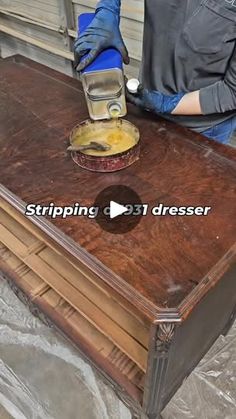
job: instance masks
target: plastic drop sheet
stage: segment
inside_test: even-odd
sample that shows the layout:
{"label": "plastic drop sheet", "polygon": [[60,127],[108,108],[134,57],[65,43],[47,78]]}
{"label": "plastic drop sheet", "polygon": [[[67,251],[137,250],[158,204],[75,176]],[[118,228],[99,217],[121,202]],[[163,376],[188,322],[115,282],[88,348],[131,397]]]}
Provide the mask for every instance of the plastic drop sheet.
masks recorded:
{"label": "plastic drop sheet", "polygon": [[[131,414],[127,408],[117,397],[110,386],[105,384],[97,373],[73,346],[55,330],[34,317],[19,299],[15,295],[5,280],[0,278],[0,418],[33,419],[131,419]],[[163,413],[163,419],[236,419],[236,325],[234,325],[226,337],[220,337],[216,343],[179,390]]]}

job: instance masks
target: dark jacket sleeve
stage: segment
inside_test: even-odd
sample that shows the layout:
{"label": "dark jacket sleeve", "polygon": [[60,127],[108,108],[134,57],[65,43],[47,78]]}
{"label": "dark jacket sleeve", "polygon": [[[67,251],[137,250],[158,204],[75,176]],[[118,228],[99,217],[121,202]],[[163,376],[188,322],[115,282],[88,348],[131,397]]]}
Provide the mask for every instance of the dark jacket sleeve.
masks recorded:
{"label": "dark jacket sleeve", "polygon": [[234,53],[225,76],[224,80],[217,82],[214,84],[204,88],[200,89],[200,102],[202,111],[204,115],[216,113],[223,113],[227,111],[236,110],[236,47]]}

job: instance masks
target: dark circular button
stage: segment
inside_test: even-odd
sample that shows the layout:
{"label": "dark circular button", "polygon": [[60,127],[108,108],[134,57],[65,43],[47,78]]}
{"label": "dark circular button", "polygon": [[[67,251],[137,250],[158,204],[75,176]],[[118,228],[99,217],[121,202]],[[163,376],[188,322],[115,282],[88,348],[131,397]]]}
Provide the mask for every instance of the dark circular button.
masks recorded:
{"label": "dark circular button", "polygon": [[142,215],[142,210],[143,208],[141,199],[135,191],[128,187],[123,185],[113,185],[100,192],[95,201],[94,206],[99,208],[99,212],[96,221],[104,231],[114,234],[124,234],[129,232],[135,228],[140,222]]}

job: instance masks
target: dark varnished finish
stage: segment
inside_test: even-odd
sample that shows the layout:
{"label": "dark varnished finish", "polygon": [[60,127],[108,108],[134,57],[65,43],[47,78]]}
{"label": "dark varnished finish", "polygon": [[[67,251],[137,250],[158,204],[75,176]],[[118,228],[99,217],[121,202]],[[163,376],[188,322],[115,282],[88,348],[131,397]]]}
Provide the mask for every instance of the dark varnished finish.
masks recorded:
{"label": "dark varnished finish", "polygon": [[0,95],[1,183],[25,202],[46,203],[54,202],[58,205],[68,205],[76,203],[92,205],[98,192],[109,185],[124,184],[136,190],[144,201],[154,205],[161,202],[167,205],[205,205],[214,207],[209,217],[165,217],[159,218],[145,217],[137,228],[124,236],[112,235],[102,231],[96,222],[86,219],[71,218],[66,220],[56,219],[53,224],[119,276],[138,293],[154,305],[163,308],[175,308],[183,302],[209,272],[227,253],[234,244],[236,221],[236,202],[235,198],[236,170],[236,152],[162,120],[152,117],[133,108],[129,109],[129,120],[137,125],[140,130],[142,142],[141,158],[137,163],[124,171],[113,174],[96,174],[85,171],[75,166],[66,151],[69,133],[75,124],[87,118],[87,111],[80,84],[76,82],[71,83],[67,77],[62,76],[55,78],[56,73],[37,65],[31,66],[27,60],[21,60],[13,65],[12,59],[1,62],[0,73]]}
{"label": "dark varnished finish", "polygon": [[[75,218],[50,220],[34,217],[30,220],[67,251],[91,270],[115,293],[149,319],[151,328],[150,333],[149,356],[144,396],[144,409],[150,419],[160,418],[160,412],[180,385],[219,335],[227,330],[235,315],[236,301],[236,251],[235,242],[236,220],[236,150],[213,142],[164,120],[130,107],[128,119],[139,128],[141,135],[141,158],[133,166],[113,174],[99,174],[85,171],[74,165],[66,150],[70,131],[75,125],[89,117],[80,83],[21,57],[16,57],[0,62],[0,140],[1,152],[0,173],[2,186],[0,192],[2,197],[24,214],[25,203],[33,202],[42,204],[71,205],[78,201],[81,205],[92,205],[98,192],[110,185],[124,184],[136,190],[144,202],[154,206],[158,203],[177,206],[212,206],[212,211],[208,217],[145,217],[136,229],[123,236],[109,234],[101,230],[95,221]],[[103,368],[102,364],[92,352],[91,357]]]}
{"label": "dark varnished finish", "polygon": [[216,284],[192,311],[190,316],[185,321],[180,324],[168,322],[160,324],[152,329],[150,343],[148,369],[146,377],[146,382],[144,398],[144,408],[148,415],[149,419],[159,419],[161,412],[173,396],[183,382],[192,371],[215,341],[220,334],[224,334],[229,328],[235,318],[236,308],[236,257],[228,271],[223,274],[220,281]]}

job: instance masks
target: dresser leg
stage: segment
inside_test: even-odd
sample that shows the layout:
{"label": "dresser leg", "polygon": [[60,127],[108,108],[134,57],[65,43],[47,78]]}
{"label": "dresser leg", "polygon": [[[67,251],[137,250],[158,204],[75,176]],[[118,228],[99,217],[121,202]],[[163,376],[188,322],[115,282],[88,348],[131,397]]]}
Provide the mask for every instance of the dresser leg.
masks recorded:
{"label": "dresser leg", "polygon": [[226,336],[233,325],[235,320],[236,320],[236,305],[233,311],[227,324],[222,333],[223,336]]}
{"label": "dresser leg", "polygon": [[169,353],[176,326],[174,323],[162,323],[164,324],[154,325],[151,334],[150,347],[148,365],[144,395],[144,409],[148,419],[161,419],[161,412],[163,408],[163,401],[162,399],[168,364],[169,358]]}

